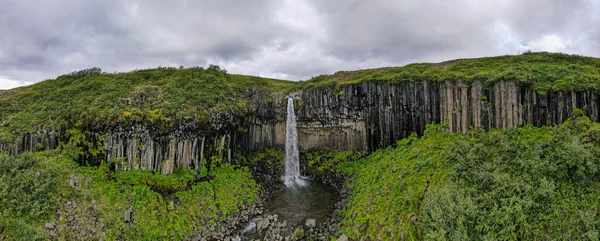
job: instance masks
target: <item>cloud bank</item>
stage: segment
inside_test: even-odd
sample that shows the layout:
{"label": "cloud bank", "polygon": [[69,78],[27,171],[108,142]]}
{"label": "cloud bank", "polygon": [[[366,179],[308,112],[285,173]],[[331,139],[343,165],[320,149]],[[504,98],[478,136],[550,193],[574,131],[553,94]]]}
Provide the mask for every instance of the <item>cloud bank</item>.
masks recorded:
{"label": "cloud bank", "polygon": [[442,1],[430,0],[408,1],[377,0],[371,1],[343,0],[262,0],[254,1],[232,0],[173,1],[143,0],[92,0],[88,1],[66,0],[5,0],[0,3],[0,90],[33,83],[85,68],[100,67],[106,72],[123,71],[161,66],[206,66],[217,63],[232,73],[255,75],[293,80],[304,80],[316,75],[346,70],[402,65],[413,62],[435,62],[458,58],[513,54],[528,50],[560,52],[600,57],[600,0],[551,1],[534,0],[530,1],[511,0],[489,1],[460,0]]}

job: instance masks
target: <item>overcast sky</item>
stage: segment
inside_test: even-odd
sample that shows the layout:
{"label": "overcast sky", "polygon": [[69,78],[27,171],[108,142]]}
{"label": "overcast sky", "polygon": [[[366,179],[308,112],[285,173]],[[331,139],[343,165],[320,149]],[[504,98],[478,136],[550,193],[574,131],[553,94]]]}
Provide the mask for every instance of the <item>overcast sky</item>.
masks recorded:
{"label": "overcast sky", "polygon": [[217,64],[233,73],[255,75],[293,80],[304,80],[316,75],[333,73],[337,71],[401,65],[413,62],[437,62],[451,59],[520,53],[526,50],[560,52],[600,57],[600,0],[464,0],[366,1],[344,0],[230,0],[166,1],[142,0],[0,0],[0,90],[29,84],[81,69],[99,67],[106,72],[123,71],[161,66],[205,66]]}

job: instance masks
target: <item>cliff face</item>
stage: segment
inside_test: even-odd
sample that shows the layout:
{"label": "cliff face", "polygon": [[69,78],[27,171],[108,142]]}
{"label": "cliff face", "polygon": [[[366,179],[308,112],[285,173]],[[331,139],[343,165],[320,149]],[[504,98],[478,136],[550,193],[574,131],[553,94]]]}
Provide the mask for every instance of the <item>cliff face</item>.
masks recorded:
{"label": "cliff face", "polygon": [[0,143],[0,153],[9,153],[13,154],[17,153],[47,149],[54,149],[58,147],[59,139],[62,132],[51,129],[40,127],[36,127],[34,132],[21,136],[13,141],[12,143]]}
{"label": "cliff face", "polygon": [[[410,82],[393,85],[375,82],[343,86],[338,89],[311,89],[291,94],[296,104],[300,149],[372,150],[391,145],[414,132],[422,134],[427,124],[447,122],[447,131],[464,132],[471,127],[481,127],[485,129],[522,126],[527,123],[535,126],[554,125],[562,123],[570,117],[574,109],[579,108],[594,121],[599,121],[598,113],[599,103],[598,94],[592,91],[570,92],[549,92],[543,96],[527,87],[519,87],[513,82],[498,82],[491,86],[484,86],[479,82],[465,83],[459,80],[455,82],[434,83],[424,82]],[[252,150],[270,147],[283,147],[285,140],[285,125],[286,97],[281,95],[273,98],[273,104],[264,105],[250,121],[248,133],[243,135],[245,150]]]}
{"label": "cliff face", "polygon": [[[310,89],[290,94],[294,99],[297,118],[299,145],[302,149],[371,150],[391,145],[414,132],[422,134],[427,124],[447,122],[447,131],[463,132],[472,127],[481,127],[485,129],[521,126],[527,123],[538,126],[559,124],[568,119],[575,108],[579,108],[594,121],[599,121],[599,103],[598,94],[592,91],[572,92],[549,92],[544,95],[538,94],[528,87],[518,86],[513,82],[498,82],[490,86],[483,86],[480,82],[465,83],[459,80],[454,82],[409,82],[397,84],[390,84],[373,82],[353,85],[346,85],[338,88]],[[188,168],[198,168],[206,164],[208,159],[218,158],[229,162],[236,153],[248,153],[254,150],[273,147],[283,148],[285,144],[285,126],[287,95],[271,95],[267,92],[255,91],[248,96],[250,115],[245,117],[231,117],[215,126],[221,126],[209,132],[183,128],[166,135],[158,136],[150,129],[140,126],[96,130],[102,133],[101,141],[104,151],[102,158],[115,161],[119,169],[148,169],[167,174],[177,167]],[[41,149],[54,149],[62,136],[58,131],[39,128],[36,132],[23,136],[14,142],[0,145],[0,152],[16,153]]]}
{"label": "cliff face", "polygon": [[470,126],[482,127],[486,130],[493,128],[503,128],[519,126],[530,124],[536,126],[555,125],[560,124],[571,117],[573,110],[579,108],[594,121],[598,121],[599,102],[597,93],[592,91],[568,92],[549,92],[544,95],[539,94],[527,87],[519,87],[513,82],[498,82],[486,89],[478,82],[471,84],[464,84],[459,81],[453,83],[447,82],[440,85],[441,107],[442,111],[441,116],[442,121],[448,121],[448,130],[457,132],[466,131]]}
{"label": "cliff face", "polygon": [[[370,150],[389,145],[413,132],[422,133],[428,123],[440,122],[439,85],[427,83],[412,82],[398,85],[388,85],[377,83],[369,83],[343,86],[338,89],[311,89],[292,94],[297,112],[299,143],[300,148],[307,149]],[[248,150],[273,146],[283,146],[285,139],[285,96],[280,96],[273,99],[274,104],[265,108],[272,108],[273,112],[265,111],[260,111],[250,126]],[[274,113],[268,116],[261,115],[261,113]],[[266,124],[264,120],[276,120]],[[265,128],[270,131],[263,131]]]}

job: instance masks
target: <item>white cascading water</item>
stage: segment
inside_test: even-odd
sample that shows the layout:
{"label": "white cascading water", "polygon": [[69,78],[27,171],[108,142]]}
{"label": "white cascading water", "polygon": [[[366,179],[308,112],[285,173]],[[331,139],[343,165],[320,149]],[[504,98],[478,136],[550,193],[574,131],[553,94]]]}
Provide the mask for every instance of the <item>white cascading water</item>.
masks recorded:
{"label": "white cascading water", "polygon": [[297,185],[304,186],[305,182],[301,179],[297,141],[296,116],[295,117],[293,98],[288,97],[287,113],[286,128],[286,141],[285,146],[286,150],[285,171],[284,182],[287,187],[293,187]]}

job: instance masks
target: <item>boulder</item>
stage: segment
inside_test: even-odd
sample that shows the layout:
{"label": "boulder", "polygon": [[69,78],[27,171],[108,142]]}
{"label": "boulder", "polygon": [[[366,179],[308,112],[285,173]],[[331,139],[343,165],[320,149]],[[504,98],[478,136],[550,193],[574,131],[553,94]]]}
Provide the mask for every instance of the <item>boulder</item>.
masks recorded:
{"label": "boulder", "polygon": [[312,228],[316,227],[316,220],[314,219],[307,219],[306,218],[305,225],[308,228]]}
{"label": "boulder", "polygon": [[348,238],[346,234],[342,234],[336,241],[348,241]]}
{"label": "boulder", "polygon": [[44,225],[44,229],[49,230],[54,230],[56,227],[54,223],[52,222],[48,223],[45,223]]}
{"label": "boulder", "polygon": [[131,208],[125,212],[124,217],[124,221],[127,223],[131,222],[132,208]]}
{"label": "boulder", "polygon": [[70,183],[68,184],[72,187],[75,187],[76,185],[76,177],[74,173],[70,178]]}
{"label": "boulder", "polygon": [[287,221],[284,220],[282,223],[278,223],[277,226],[281,228],[283,228],[287,227]]}
{"label": "boulder", "polygon": [[267,218],[265,219],[263,219],[259,221],[256,228],[258,233],[260,234],[262,230],[266,229],[268,228],[270,224],[270,220]]}

